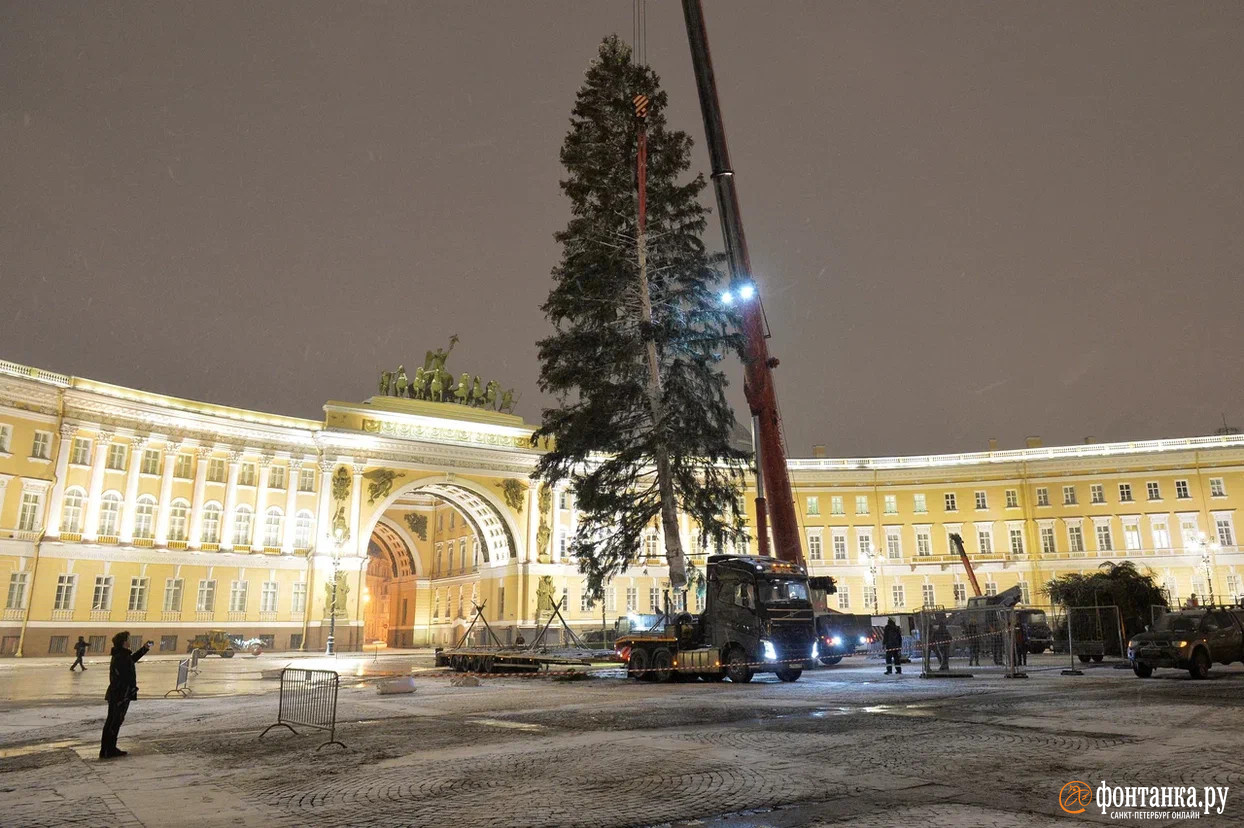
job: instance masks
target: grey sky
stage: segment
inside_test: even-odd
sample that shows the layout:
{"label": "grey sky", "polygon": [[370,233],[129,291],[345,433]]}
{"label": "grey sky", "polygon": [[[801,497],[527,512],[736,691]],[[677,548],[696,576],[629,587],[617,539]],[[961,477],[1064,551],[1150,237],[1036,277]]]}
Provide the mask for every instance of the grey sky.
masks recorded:
{"label": "grey sky", "polygon": [[[990,435],[1013,447],[1035,432],[1051,443],[1208,433],[1220,418],[1243,423],[1244,199],[1244,4],[1237,2],[704,2],[752,258],[766,299],[791,454],[824,441],[837,456],[981,449]],[[631,33],[631,2],[0,3],[0,358],[176,395],[317,418],[322,401],[369,396],[380,368],[413,363],[456,332],[463,338],[449,364],[521,389],[520,414],[537,419],[535,340],[547,331],[539,310],[557,253],[550,235],[566,222],[557,155],[576,88],[603,35]],[[696,137],[698,168],[708,170],[679,4],[649,2],[648,56],[672,96],[672,121]]]}

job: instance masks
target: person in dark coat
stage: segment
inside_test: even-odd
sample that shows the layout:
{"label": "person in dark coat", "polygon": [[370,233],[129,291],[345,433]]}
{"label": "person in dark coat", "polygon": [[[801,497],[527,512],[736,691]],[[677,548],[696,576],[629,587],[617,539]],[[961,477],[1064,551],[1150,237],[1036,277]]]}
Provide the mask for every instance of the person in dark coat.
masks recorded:
{"label": "person in dark coat", "polygon": [[1027,662],[1027,641],[1028,637],[1027,632],[1026,625],[1022,623],[1016,623],[1014,629],[1014,636],[1013,667],[1026,666]]}
{"label": "person in dark coat", "polygon": [[978,623],[974,617],[970,617],[967,621],[964,630],[964,634],[968,638],[969,650],[969,666],[980,666],[980,652],[981,646]]}
{"label": "person in dark coat", "polygon": [[893,669],[897,674],[901,674],[901,664],[902,632],[891,616],[883,630],[883,645],[885,652],[886,674],[891,674]]}
{"label": "person in dark coat", "polygon": [[946,620],[944,616],[939,618],[937,626],[931,636],[935,654],[939,662],[938,671],[949,671],[950,651],[952,636],[947,626]]}
{"label": "person in dark coat", "polygon": [[100,754],[100,759],[109,759],[125,756],[127,752],[118,749],[116,745],[120,728],[125,718],[130,702],[136,699],[138,694],[135,665],[150,649],[152,642],[148,641],[139,650],[131,652],[126,645],[131,635],[127,630],[114,635],[112,642],[109,685],[104,698],[108,701],[108,712],[102,735]]}
{"label": "person in dark coat", "polygon": [[78,640],[74,645],[74,650],[77,657],[69,669],[73,671],[75,667],[79,667],[84,671],[87,669],[84,664],[83,659],[88,647],[87,643],[81,635]]}

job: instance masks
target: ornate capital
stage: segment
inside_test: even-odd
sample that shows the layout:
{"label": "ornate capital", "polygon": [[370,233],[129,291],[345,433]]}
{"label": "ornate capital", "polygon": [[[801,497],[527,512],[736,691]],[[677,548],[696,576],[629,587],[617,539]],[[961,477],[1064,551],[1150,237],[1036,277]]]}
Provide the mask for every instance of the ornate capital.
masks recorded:
{"label": "ornate capital", "polygon": [[234,465],[239,464],[244,455],[244,451],[240,450],[230,450],[227,455],[229,464]]}
{"label": "ornate capital", "polygon": [[101,429],[97,434],[97,438],[99,442],[106,445],[112,441],[115,435],[115,432]]}
{"label": "ornate capital", "polygon": [[318,467],[322,474],[330,475],[335,465],[335,460],[329,458],[323,455],[317,462]]}
{"label": "ornate capital", "polygon": [[211,456],[214,452],[214,448],[210,446],[199,446],[194,449],[194,452],[198,458],[205,459]]}
{"label": "ornate capital", "polygon": [[165,456],[169,456],[177,454],[180,450],[182,446],[182,441],[170,439],[165,442],[162,451]]}
{"label": "ornate capital", "polygon": [[80,430],[77,424],[62,423],[59,433],[62,439],[67,440],[73,438],[78,432]]}
{"label": "ornate capital", "polygon": [[262,454],[258,460],[259,464],[262,468],[268,468],[272,464],[274,457],[270,454]]}
{"label": "ornate capital", "polygon": [[132,437],[130,443],[131,447],[134,452],[142,452],[147,446],[151,439],[149,435]]}
{"label": "ornate capital", "polygon": [[353,473],[355,477],[361,477],[366,469],[366,464],[362,462],[354,462],[352,466],[353,468]]}
{"label": "ornate capital", "polygon": [[299,472],[305,462],[300,458],[291,458],[288,463],[291,474]]}

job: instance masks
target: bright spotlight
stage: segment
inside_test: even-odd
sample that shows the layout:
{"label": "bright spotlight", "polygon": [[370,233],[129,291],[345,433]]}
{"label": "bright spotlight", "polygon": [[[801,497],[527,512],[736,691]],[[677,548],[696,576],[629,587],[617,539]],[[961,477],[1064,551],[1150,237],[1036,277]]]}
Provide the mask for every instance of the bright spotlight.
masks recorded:
{"label": "bright spotlight", "polygon": [[728,306],[732,304],[734,300],[734,295],[729,291],[725,291],[721,296],[721,303]]}
{"label": "bright spotlight", "polygon": [[754,286],[749,284],[745,284],[738,289],[739,297],[743,300],[749,300],[754,297],[755,291]]}

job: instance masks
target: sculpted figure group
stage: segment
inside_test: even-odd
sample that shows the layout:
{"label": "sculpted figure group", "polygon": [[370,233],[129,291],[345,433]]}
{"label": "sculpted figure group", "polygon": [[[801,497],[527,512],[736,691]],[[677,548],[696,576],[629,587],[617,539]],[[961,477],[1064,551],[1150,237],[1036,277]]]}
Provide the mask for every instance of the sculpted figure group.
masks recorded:
{"label": "sculpted figure group", "polygon": [[479,375],[473,376],[465,372],[461,374],[458,383],[454,385],[452,375],[445,368],[446,361],[458,339],[456,335],[450,338],[449,350],[439,349],[427,352],[424,365],[416,368],[413,377],[408,376],[403,365],[395,371],[383,371],[380,376],[379,395],[440,402],[452,402],[473,407],[512,413],[517,402],[517,398],[512,388],[501,392],[498,382],[494,380],[483,383]]}

